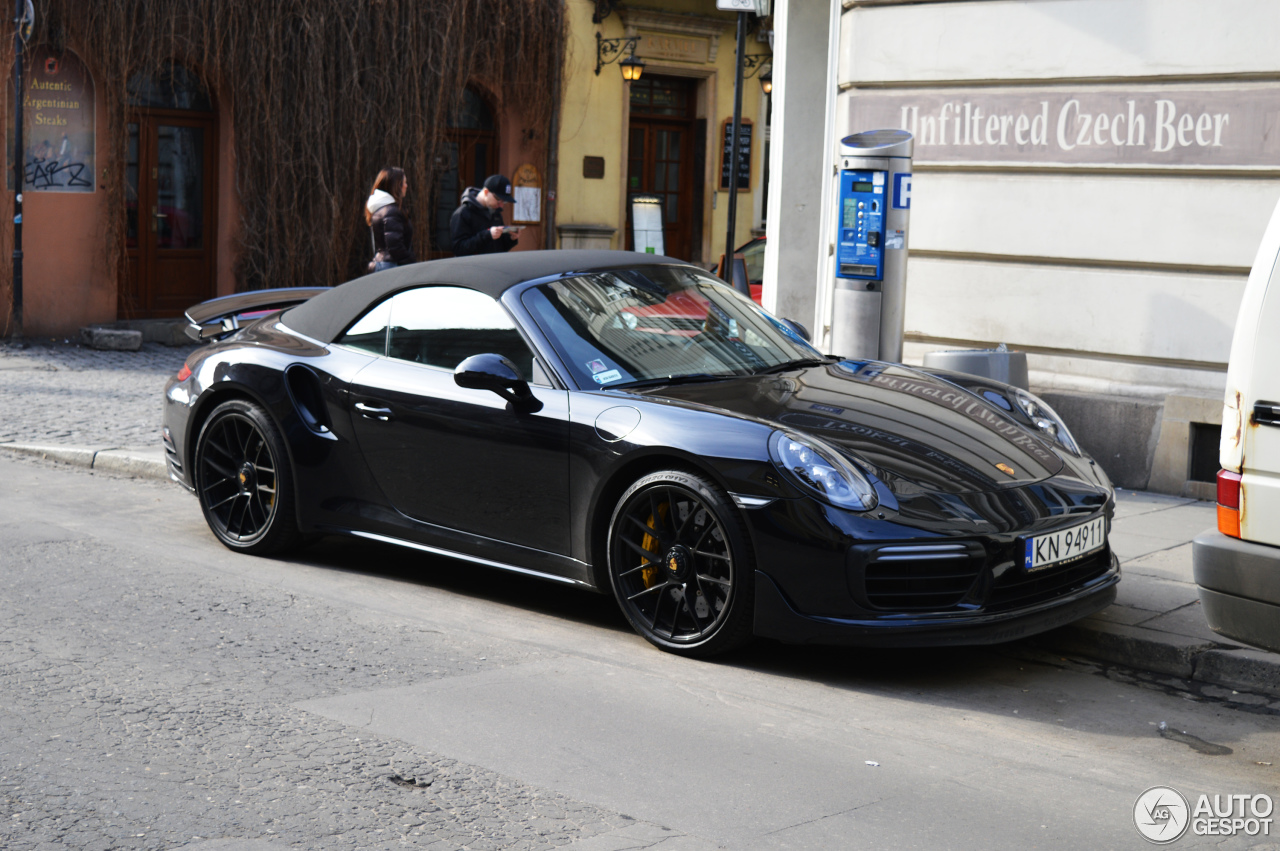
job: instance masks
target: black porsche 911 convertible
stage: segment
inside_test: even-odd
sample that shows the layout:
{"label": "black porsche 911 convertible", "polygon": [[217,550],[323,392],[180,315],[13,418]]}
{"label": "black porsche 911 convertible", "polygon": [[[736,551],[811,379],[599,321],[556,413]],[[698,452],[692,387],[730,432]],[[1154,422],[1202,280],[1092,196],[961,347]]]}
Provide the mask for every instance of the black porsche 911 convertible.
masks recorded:
{"label": "black porsche 911 convertible", "polygon": [[216,299],[188,310],[194,336],[210,339],[165,386],[164,438],[171,477],[196,493],[212,533],[234,551],[278,553],[318,535],[356,536],[612,594],[637,632],[661,649],[704,657],[740,645],[756,634],[790,642],[904,645],[993,643],[1033,634],[1091,614],[1113,601],[1120,568],[1106,541],[1115,501],[1110,483],[1048,406],[1022,389],[966,375],[824,356],[807,343],[799,326],[776,319],[708,273],[672,259],[624,252],[564,251],[512,253],[423,263],[381,272],[332,288],[257,291]]}

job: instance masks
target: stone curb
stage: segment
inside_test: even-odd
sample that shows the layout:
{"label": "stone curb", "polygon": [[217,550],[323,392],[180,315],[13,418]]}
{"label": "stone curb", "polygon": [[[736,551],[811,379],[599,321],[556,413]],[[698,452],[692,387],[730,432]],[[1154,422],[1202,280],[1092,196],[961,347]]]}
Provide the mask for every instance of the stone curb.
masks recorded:
{"label": "stone curb", "polygon": [[123,473],[147,478],[168,479],[168,472],[162,449],[157,449],[152,457],[146,457],[139,454],[137,450],[127,449],[103,449],[96,453],[93,460],[92,468],[112,472]]}
{"label": "stone curb", "polygon": [[1236,690],[1272,696],[1280,696],[1280,654],[1254,649],[1240,649],[1228,650],[1209,650],[1197,657],[1194,679],[1204,682],[1231,688]]}
{"label": "stone curb", "polygon": [[169,480],[163,449],[143,449],[110,447],[96,448],[54,445],[11,443],[0,443],[0,449],[82,467],[154,479]]}
{"label": "stone curb", "polygon": [[1159,673],[1261,695],[1280,697],[1280,654],[1212,642],[1148,628],[1112,623],[1095,616],[1044,634],[1036,640],[1039,644],[1056,652],[1074,654],[1139,670]]}

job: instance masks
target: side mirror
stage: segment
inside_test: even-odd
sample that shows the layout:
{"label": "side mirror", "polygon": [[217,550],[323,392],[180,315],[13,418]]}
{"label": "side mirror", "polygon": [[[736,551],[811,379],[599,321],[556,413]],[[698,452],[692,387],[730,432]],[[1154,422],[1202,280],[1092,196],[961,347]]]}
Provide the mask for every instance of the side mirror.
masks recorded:
{"label": "side mirror", "polygon": [[528,383],[522,378],[514,364],[509,359],[497,354],[487,353],[468,357],[455,368],[455,382],[458,386],[469,389],[488,390],[497,394],[519,409],[526,410],[541,406],[533,395]]}
{"label": "side mirror", "polygon": [[807,342],[811,342],[811,338],[809,333],[805,327],[799,323],[793,320],[781,317],[780,321],[789,327],[799,335],[803,339]]}

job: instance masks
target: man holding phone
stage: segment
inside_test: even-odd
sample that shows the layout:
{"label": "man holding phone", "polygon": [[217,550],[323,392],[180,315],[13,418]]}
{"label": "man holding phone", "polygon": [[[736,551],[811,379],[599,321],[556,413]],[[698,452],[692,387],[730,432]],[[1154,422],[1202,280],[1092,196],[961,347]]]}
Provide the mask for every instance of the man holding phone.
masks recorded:
{"label": "man holding phone", "polygon": [[458,256],[508,252],[518,241],[520,228],[504,226],[502,211],[504,203],[514,203],[510,182],[504,175],[496,174],[488,177],[481,188],[467,187],[462,196],[462,202],[452,215],[450,224],[453,252]]}

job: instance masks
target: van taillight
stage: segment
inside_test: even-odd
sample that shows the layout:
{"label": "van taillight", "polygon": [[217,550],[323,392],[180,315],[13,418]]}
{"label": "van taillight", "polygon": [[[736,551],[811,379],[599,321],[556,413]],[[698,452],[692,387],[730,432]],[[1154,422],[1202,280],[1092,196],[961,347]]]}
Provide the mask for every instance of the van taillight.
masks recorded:
{"label": "van taillight", "polygon": [[1220,470],[1217,475],[1217,508],[1218,528],[1221,533],[1236,538],[1240,538],[1240,520],[1239,513],[1241,474],[1225,470]]}

